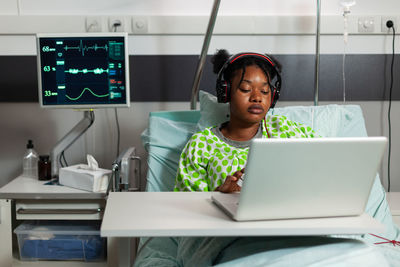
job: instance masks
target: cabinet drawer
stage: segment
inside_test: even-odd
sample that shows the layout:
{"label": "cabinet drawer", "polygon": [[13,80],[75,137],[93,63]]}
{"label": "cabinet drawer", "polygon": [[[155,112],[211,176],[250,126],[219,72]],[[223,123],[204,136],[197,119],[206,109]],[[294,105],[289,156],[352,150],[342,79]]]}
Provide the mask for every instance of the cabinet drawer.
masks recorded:
{"label": "cabinet drawer", "polygon": [[16,200],[15,203],[16,219],[19,220],[69,220],[100,220],[102,219],[105,206],[105,200],[101,199],[97,200],[84,200],[80,199],[78,200]]}

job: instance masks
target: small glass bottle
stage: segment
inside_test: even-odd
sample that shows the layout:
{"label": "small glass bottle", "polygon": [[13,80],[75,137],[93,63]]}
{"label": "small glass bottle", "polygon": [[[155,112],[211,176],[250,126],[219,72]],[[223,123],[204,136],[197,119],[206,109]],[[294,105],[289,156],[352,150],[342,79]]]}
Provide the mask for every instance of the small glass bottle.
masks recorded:
{"label": "small glass bottle", "polygon": [[28,140],[27,149],[27,151],[24,156],[23,161],[23,176],[36,179],[38,178],[38,155],[34,148],[32,140]]}
{"label": "small glass bottle", "polygon": [[51,180],[51,163],[49,159],[49,155],[40,155],[39,158],[38,166],[39,172],[39,180]]}

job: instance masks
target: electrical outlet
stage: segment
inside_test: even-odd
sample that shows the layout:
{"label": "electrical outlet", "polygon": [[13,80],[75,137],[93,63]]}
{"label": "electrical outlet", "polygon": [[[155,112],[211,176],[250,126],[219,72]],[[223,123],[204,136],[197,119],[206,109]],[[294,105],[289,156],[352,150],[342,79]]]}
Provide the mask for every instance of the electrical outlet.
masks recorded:
{"label": "electrical outlet", "polygon": [[86,31],[89,32],[101,32],[102,30],[102,17],[98,16],[90,16],[86,18]]}
{"label": "electrical outlet", "polygon": [[[125,25],[126,25],[125,21],[125,17],[121,16],[110,16],[108,20],[109,31],[112,32],[125,32]],[[120,26],[117,26],[118,25]]]}
{"label": "electrical outlet", "polygon": [[395,30],[396,28],[397,30],[397,20],[396,16],[382,16],[381,19],[381,32],[386,33],[388,33],[392,31],[386,26],[386,22],[390,20],[393,22]]}
{"label": "electrical outlet", "polygon": [[139,17],[133,17],[132,20],[132,32],[138,34],[143,34],[148,32],[148,21],[146,17],[141,17],[137,16]]}
{"label": "electrical outlet", "polygon": [[363,33],[370,33],[374,32],[375,28],[375,24],[374,17],[360,17],[358,20],[358,32]]}

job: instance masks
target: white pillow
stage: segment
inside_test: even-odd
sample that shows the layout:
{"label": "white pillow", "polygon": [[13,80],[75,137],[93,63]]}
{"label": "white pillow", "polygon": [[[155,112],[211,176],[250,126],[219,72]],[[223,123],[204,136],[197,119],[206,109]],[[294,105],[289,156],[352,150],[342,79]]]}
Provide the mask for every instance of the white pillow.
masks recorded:
{"label": "white pillow", "polygon": [[198,123],[198,128],[203,129],[207,127],[219,125],[219,124],[229,120],[229,103],[218,103],[216,96],[204,91],[200,90],[199,92],[200,110],[200,114],[201,116]]}

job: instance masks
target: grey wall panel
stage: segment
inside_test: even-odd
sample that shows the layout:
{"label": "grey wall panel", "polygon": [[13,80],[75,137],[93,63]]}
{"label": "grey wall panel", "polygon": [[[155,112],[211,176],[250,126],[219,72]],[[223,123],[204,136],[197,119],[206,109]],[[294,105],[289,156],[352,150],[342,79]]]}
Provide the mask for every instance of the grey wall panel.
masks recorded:
{"label": "grey wall panel", "polygon": [[[150,101],[190,101],[191,88],[198,59],[198,55],[143,55],[130,57],[131,101],[145,102]],[[389,94],[390,68],[391,55],[352,54],[346,56],[346,101],[376,101],[388,99]],[[37,85],[36,56],[0,56],[0,102],[38,102]],[[280,101],[312,101],[314,97],[314,55],[276,55],[276,57],[283,65],[282,77],[283,83]],[[342,55],[321,55],[319,101],[343,101]],[[212,67],[208,57],[200,86],[201,89],[214,93],[216,75],[212,71]],[[397,67],[400,58],[397,54],[395,59],[394,84],[392,100],[400,100],[399,66]]]}
{"label": "grey wall panel", "polygon": [[38,94],[36,57],[32,56],[0,56],[0,102],[38,102]]}

